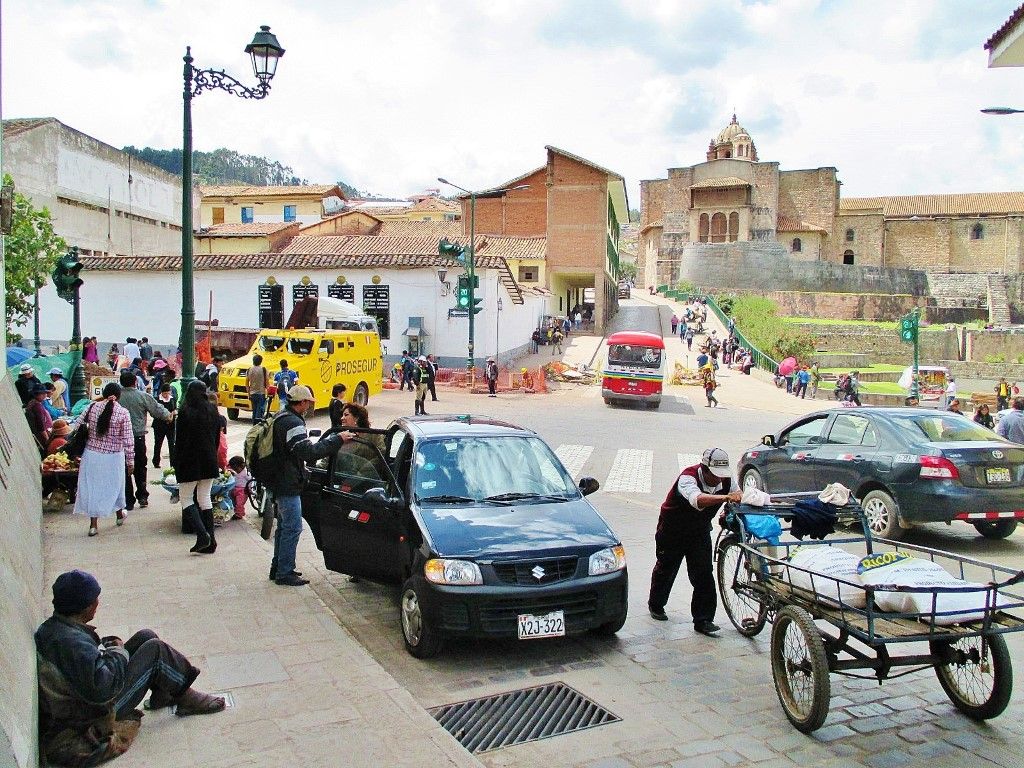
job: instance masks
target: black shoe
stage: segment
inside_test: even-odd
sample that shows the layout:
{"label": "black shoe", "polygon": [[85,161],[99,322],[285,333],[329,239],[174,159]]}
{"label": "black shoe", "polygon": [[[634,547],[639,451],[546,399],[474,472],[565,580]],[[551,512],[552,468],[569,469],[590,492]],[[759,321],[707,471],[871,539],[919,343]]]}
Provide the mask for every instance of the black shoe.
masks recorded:
{"label": "black shoe", "polygon": [[126,510],[124,511],[131,511],[134,509],[134,505],[126,505],[124,509]]}
{"label": "black shoe", "polygon": [[[269,580],[276,581],[277,575],[275,570],[271,570],[269,576]],[[302,573],[298,571],[293,571],[291,575],[298,576],[302,577]]]}
{"label": "black shoe", "polygon": [[722,628],[710,621],[703,621],[695,623],[695,631],[701,634],[711,637],[717,637],[716,633]]}
{"label": "black shoe", "polygon": [[649,606],[649,612],[651,617],[656,620],[661,621],[667,621],[668,617],[664,610],[665,609],[657,609]]}
{"label": "black shoe", "polygon": [[149,506],[148,499],[143,499],[138,502],[140,508],[146,508]]}
{"label": "black shoe", "polygon": [[285,586],[301,586],[309,584],[309,580],[300,577],[294,573],[292,574],[275,579],[275,584]]}

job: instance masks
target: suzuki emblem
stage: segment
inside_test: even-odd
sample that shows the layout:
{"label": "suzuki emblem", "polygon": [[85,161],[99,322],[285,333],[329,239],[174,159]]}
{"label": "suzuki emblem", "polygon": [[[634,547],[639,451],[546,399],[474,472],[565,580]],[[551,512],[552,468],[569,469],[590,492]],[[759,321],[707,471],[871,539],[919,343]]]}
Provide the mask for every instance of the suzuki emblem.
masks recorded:
{"label": "suzuki emblem", "polygon": [[1004,456],[1003,452],[999,450],[993,450],[992,453],[992,457],[995,459],[1002,459]]}
{"label": "suzuki emblem", "polygon": [[541,566],[537,565],[531,570],[531,573],[537,581],[541,581],[545,574],[545,570]]}

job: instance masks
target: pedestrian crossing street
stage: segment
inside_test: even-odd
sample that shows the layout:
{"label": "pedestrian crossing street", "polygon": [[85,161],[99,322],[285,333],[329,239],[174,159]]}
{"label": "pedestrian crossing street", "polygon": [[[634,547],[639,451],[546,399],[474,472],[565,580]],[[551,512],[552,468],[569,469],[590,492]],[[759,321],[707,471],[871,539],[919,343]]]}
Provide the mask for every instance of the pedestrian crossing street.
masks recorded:
{"label": "pedestrian crossing street", "polygon": [[[651,450],[625,448],[616,450],[606,477],[602,480],[595,468],[586,470],[594,452],[594,445],[562,444],[556,448],[555,452],[573,478],[578,478],[585,475],[595,476],[601,483],[602,491],[647,494],[655,492],[662,494],[665,488],[652,488],[652,479],[655,467],[655,452]],[[675,457],[677,465],[677,472],[700,461],[700,455],[692,453],[677,453]]]}

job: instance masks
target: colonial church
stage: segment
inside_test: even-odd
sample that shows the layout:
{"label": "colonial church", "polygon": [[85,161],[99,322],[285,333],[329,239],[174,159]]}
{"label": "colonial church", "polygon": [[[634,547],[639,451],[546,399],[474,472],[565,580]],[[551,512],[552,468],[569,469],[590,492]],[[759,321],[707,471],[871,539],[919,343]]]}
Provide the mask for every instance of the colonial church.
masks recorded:
{"label": "colonial church", "polygon": [[645,284],[674,284],[680,279],[693,277],[685,261],[705,262],[704,257],[720,256],[732,261],[746,259],[762,264],[785,259],[790,274],[800,261],[889,270],[912,270],[933,273],[1018,273],[1024,265],[1024,192],[842,198],[836,167],[781,171],[778,162],[761,162],[753,137],[734,117],[708,146],[705,163],[667,170],[667,178],[641,181],[641,224],[638,261]]}

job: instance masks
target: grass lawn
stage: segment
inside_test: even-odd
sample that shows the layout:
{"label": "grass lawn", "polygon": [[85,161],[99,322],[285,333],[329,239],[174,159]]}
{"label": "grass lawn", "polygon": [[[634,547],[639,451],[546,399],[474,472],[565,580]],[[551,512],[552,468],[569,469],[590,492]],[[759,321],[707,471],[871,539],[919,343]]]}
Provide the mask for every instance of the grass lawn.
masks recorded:
{"label": "grass lawn", "polygon": [[[896,331],[898,323],[893,321],[851,320],[832,318],[794,317],[781,317],[782,322],[793,324],[811,324],[816,325],[839,326],[872,327],[882,330],[889,330]],[[929,325],[920,327],[922,331],[941,331],[946,329],[944,325]]]}

